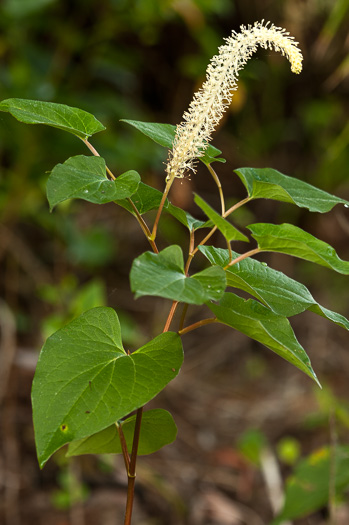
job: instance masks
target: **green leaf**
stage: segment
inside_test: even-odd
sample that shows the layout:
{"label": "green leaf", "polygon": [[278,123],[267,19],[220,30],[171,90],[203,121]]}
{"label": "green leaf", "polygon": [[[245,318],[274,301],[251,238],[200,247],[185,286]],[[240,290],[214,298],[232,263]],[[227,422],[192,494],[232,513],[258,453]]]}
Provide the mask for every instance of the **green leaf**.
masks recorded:
{"label": "green leaf", "polygon": [[19,121],[29,124],[44,124],[67,131],[82,139],[85,139],[96,133],[104,130],[105,128],[93,115],[83,110],[61,104],[31,100],[14,98],[5,100],[0,103],[0,111],[9,112]]}
{"label": "green leaf", "polygon": [[[152,454],[166,445],[171,443],[175,440],[177,433],[177,428],[171,414],[165,410],[161,409],[153,409],[143,413],[138,450],[138,455],[145,455]],[[67,454],[68,457],[86,454],[118,454],[122,453],[121,443],[119,437],[116,424],[113,424],[100,432],[84,439],[70,443]],[[136,415],[134,415],[119,423],[122,429],[126,442],[129,453],[131,453],[132,449],[134,431],[135,427]]]}
{"label": "green leaf", "polygon": [[259,248],[263,251],[269,251],[283,253],[290,255],[309,261],[314,262],[343,274],[349,274],[349,262],[339,258],[333,247],[299,228],[290,224],[275,225],[263,223],[258,223],[246,227],[252,232],[252,236],[258,243]]}
{"label": "green leaf", "polygon": [[[295,470],[294,474],[288,479],[286,484],[285,499],[283,510],[271,524],[276,525],[280,524],[286,520],[291,520],[304,517],[324,507],[329,502],[330,483],[333,483],[333,487],[337,496],[341,495],[349,488],[349,446],[338,446],[332,451],[327,447],[318,449],[305,459],[301,461]],[[332,459],[330,454],[334,453],[334,466],[332,470],[331,466]]]}
{"label": "green leaf", "polygon": [[147,295],[153,296],[157,296],[191,304],[202,304],[211,299],[218,300],[222,295],[226,286],[225,272],[217,266],[208,268],[190,277],[186,277],[184,270],[184,264],[182,251],[179,246],[174,245],[166,248],[158,254],[150,252],[146,252],[134,260],[130,275],[131,289],[136,294],[136,298]]}
{"label": "green leaf", "polygon": [[138,173],[132,170],[121,175],[114,180],[109,180],[106,175],[106,167],[104,159],[100,157],[96,157],[79,155],[70,158],[62,164],[59,164],[54,167],[47,181],[47,196],[50,206],[51,211],[59,203],[68,199],[75,198],[79,198],[93,203],[100,204],[114,201],[117,199],[126,199],[136,192],[140,181],[140,177]]}
{"label": "green leaf", "polygon": [[88,311],[48,338],[41,351],[33,381],[32,394],[33,418],[38,459],[41,468],[56,450],[66,443],[92,435],[104,429],[146,403],[159,393],[178,373],[183,359],[183,353],[180,337],[172,331],[162,334],[131,354],[127,354],[122,346],[120,325],[115,311],[111,308],[99,307]]}
{"label": "green leaf", "polygon": [[173,205],[168,201],[165,204],[164,209],[168,212],[191,231],[194,231],[205,226],[206,222],[195,219],[191,214],[180,208]]}
{"label": "green leaf", "polygon": [[[161,200],[163,194],[158,190],[141,182],[140,183],[137,190],[132,197],[132,201],[141,215],[147,212],[158,208],[160,204]],[[135,214],[133,208],[127,200],[122,200],[116,199],[116,203],[129,211],[130,213]]]}
{"label": "green leaf", "polygon": [[254,340],[258,341],[301,370],[314,380],[320,385],[313,370],[309,359],[305,351],[296,338],[289,322],[285,317],[277,315],[268,308],[258,302],[251,299],[245,300],[232,293],[225,293],[218,305],[213,303],[207,303],[207,305],[213,312],[219,321],[245,334]]}
{"label": "green leaf", "polygon": [[251,199],[265,198],[295,204],[300,207],[305,208],[313,212],[327,213],[338,203],[349,204],[349,202],[345,200],[332,195],[307,183],[292,177],[287,176],[273,169],[269,168],[258,169],[254,168],[241,168],[235,171],[244,185]]}
{"label": "green leaf", "polygon": [[[134,127],[157,143],[166,148],[171,149],[176,132],[176,126],[168,124],[143,122],[131,120],[122,119],[120,120]],[[227,161],[222,158],[216,158],[223,152],[211,145],[208,145],[203,156],[198,159],[205,164],[210,164],[214,161],[225,163]]]}
{"label": "green leaf", "polygon": [[200,207],[213,223],[219,230],[228,241],[237,240],[249,242],[249,239],[238,230],[230,223],[220,215],[203,200],[199,195],[195,194],[194,200],[196,204]]}
{"label": "green leaf", "polygon": [[[306,310],[309,310],[331,321],[348,330],[349,330],[349,321],[343,316],[329,310],[317,303],[307,288],[302,284],[288,277],[284,274],[269,267],[265,264],[249,257],[233,265],[226,269],[227,285],[243,290],[259,300],[271,309],[276,314],[288,317],[298,314]],[[229,262],[229,251],[211,246],[199,246],[200,250],[212,264],[218,265],[224,268]],[[237,258],[240,254],[232,252],[233,258]]]}

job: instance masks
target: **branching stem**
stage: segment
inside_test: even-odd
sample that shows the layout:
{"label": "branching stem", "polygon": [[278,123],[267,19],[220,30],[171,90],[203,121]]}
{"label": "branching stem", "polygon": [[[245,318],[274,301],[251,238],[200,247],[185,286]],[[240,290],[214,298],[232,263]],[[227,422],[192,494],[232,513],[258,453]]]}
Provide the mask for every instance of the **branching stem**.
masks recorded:
{"label": "branching stem", "polygon": [[209,318],[201,320],[188,326],[183,329],[178,331],[178,334],[181,336],[189,332],[206,325],[209,324],[213,323],[218,322],[216,317],[212,318]]}
{"label": "branching stem", "polygon": [[235,259],[230,261],[229,264],[224,267],[224,270],[245,259],[262,251],[260,248],[256,248],[247,252],[246,252]]}
{"label": "branching stem", "polygon": [[[155,253],[159,253],[155,242],[151,237],[151,233],[148,227],[131,198],[127,199],[133,209],[136,218],[141,228]],[[83,139],[84,143],[93,154],[95,156],[100,157],[100,155],[94,147],[87,139]],[[116,180],[116,178],[107,165],[106,170],[112,180]]]}

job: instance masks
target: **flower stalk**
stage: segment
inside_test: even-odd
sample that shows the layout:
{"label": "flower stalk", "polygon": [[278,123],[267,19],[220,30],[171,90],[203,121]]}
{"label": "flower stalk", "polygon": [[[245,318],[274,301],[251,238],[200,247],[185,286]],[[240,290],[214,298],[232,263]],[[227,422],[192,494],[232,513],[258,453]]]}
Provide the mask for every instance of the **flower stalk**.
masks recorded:
{"label": "flower stalk", "polygon": [[262,21],[246,27],[242,25],[240,34],[233,31],[231,36],[225,39],[226,43],[219,48],[219,53],[211,59],[206,72],[206,80],[199,91],[195,93],[187,112],[183,116],[183,121],[177,126],[176,135],[166,168],[168,182],[174,178],[183,178],[188,170],[195,172],[195,160],[203,155],[212,134],[230,104],[234,92],[237,88],[237,78],[239,72],[259,46],[265,49],[274,49],[287,57],[291,65],[291,71],[295,73],[301,73],[303,57],[295,41],[286,30]]}

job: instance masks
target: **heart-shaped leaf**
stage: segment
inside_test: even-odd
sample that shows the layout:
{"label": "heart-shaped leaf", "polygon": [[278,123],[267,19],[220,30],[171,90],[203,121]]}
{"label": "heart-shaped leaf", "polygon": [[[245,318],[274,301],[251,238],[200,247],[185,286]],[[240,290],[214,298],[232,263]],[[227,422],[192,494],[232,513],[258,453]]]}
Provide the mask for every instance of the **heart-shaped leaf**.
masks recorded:
{"label": "heart-shaped leaf", "polygon": [[[121,121],[126,123],[134,127],[157,143],[166,148],[171,149],[176,132],[176,126],[168,124],[143,122],[123,119]],[[208,145],[204,152],[203,156],[198,159],[205,164],[210,164],[215,161],[225,163],[226,160],[217,156],[223,152],[211,145]]]}
{"label": "heart-shaped leaf", "polygon": [[82,139],[86,139],[92,135],[105,129],[105,128],[92,114],[80,109],[61,104],[32,100],[11,98],[0,102],[0,111],[9,112],[19,121],[29,124],[44,124],[67,131]]}
{"label": "heart-shaped leaf", "polygon": [[[309,310],[331,321],[348,330],[349,330],[349,321],[343,316],[329,310],[317,303],[307,288],[302,284],[288,277],[284,274],[269,267],[267,265],[249,257],[231,266],[226,269],[227,285],[243,290],[255,297],[270,308],[275,313],[287,317],[293,316],[306,310]],[[208,259],[213,264],[219,265],[224,268],[229,262],[229,251],[211,246],[200,246],[199,249]],[[233,258],[237,258],[240,254],[232,252]]]}
{"label": "heart-shaped leaf", "polygon": [[246,188],[249,197],[253,199],[263,198],[292,203],[300,207],[305,208],[313,212],[325,213],[331,210],[337,203],[349,204],[349,202],[330,194],[296,178],[287,176],[273,169],[269,168],[258,169],[256,168],[240,168],[235,171]]}
{"label": "heart-shaped leaf", "polygon": [[254,340],[258,341],[301,370],[313,379],[320,385],[313,370],[308,356],[303,348],[297,340],[290,324],[287,318],[277,315],[268,308],[258,302],[251,299],[245,300],[232,293],[225,293],[218,305],[213,303],[207,303],[207,305],[213,312],[219,321],[245,334]]}
{"label": "heart-shaped leaf", "polygon": [[51,210],[59,203],[72,198],[76,198],[83,199],[92,203],[101,204],[114,201],[117,199],[126,199],[136,192],[140,181],[140,177],[138,173],[132,170],[121,175],[114,180],[109,180],[106,175],[106,167],[105,160],[100,157],[96,157],[79,155],[70,158],[62,164],[59,164],[54,167],[47,181],[47,196]]}
{"label": "heart-shaped leaf", "polygon": [[349,274],[349,261],[345,261],[339,258],[333,247],[299,228],[293,225],[289,224],[276,225],[264,223],[260,223],[246,226],[252,232],[252,236],[258,243],[259,248],[264,251],[270,251],[288,254],[306,260],[310,261],[334,270],[343,274]]}
{"label": "heart-shaped leaf", "polygon": [[[125,420],[110,426],[98,433],[84,439],[70,443],[68,448],[67,457],[85,454],[122,454],[122,449],[117,428],[118,423],[121,426],[125,439],[129,453],[131,453],[136,419],[136,414]],[[171,443],[175,440],[177,433],[177,428],[171,414],[165,410],[161,409],[153,409],[143,413],[138,448],[138,455],[145,455],[152,454],[166,445]]]}
{"label": "heart-shaped leaf", "polygon": [[130,275],[131,289],[136,294],[136,298],[146,295],[162,297],[191,304],[202,304],[211,299],[218,300],[222,295],[226,287],[225,271],[217,266],[212,266],[190,277],[186,277],[184,270],[184,264],[182,251],[179,246],[174,245],[166,248],[158,254],[150,252],[146,252],[134,260]]}
{"label": "heart-shaped leaf", "polygon": [[177,333],[169,332],[160,335],[130,355],[125,352],[122,345],[120,325],[115,311],[111,308],[99,307],[88,311],[48,338],[41,351],[34,378],[32,392],[33,418],[38,459],[41,468],[56,450],[66,443],[92,435],[104,429],[146,403],[156,395],[178,374],[183,358],[182,343]]}
{"label": "heart-shaped leaf", "polygon": [[237,240],[249,242],[249,239],[238,230],[229,222],[220,215],[199,196],[196,193],[194,198],[195,202],[204,212],[223,235],[228,241]]}

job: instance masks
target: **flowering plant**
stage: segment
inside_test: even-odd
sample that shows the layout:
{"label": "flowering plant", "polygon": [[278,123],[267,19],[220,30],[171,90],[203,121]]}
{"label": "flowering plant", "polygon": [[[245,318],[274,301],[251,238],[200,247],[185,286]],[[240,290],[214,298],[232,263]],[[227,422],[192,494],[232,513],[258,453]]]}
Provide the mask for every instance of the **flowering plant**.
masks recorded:
{"label": "flowering plant", "polygon": [[[133,262],[130,273],[130,284],[136,298],[146,295],[172,300],[162,333],[134,352],[125,351],[117,313],[112,308],[100,307],[89,310],[48,338],[40,353],[32,388],[33,418],[38,459],[41,468],[56,450],[69,443],[68,456],[92,453],[123,453],[128,480],[125,525],[131,523],[137,455],[152,453],[175,439],[176,427],[171,415],[160,409],[143,411],[143,407],[162,390],[179,372],[183,360],[182,335],[208,324],[221,322],[261,343],[298,368],[319,384],[306,352],[297,340],[288,318],[308,309],[348,330],[349,323],[347,319],[319,304],[304,285],[252,258],[258,252],[279,252],[300,258],[349,275],[349,262],[341,260],[331,246],[291,224],[251,224],[247,228],[257,245],[241,254],[233,250],[232,241],[250,242],[248,237],[227,220],[236,210],[250,201],[262,198],[291,203],[314,212],[326,213],[344,200],[270,168],[242,168],[234,170],[247,190],[247,197],[226,210],[223,188],[211,164],[224,161],[219,150],[208,144],[214,130],[231,101],[239,72],[258,46],[275,49],[287,57],[293,72],[300,73],[302,66],[302,56],[297,44],[284,30],[262,22],[233,33],[208,65],[206,82],[196,94],[178,126],[130,121],[125,121],[170,151],[166,171],[166,185],[163,193],[142,182],[139,174],[134,170],[115,176],[89,141],[89,137],[105,128],[94,116],[82,110],[55,103],[10,98],[0,103],[0,110],[9,112],[20,121],[30,124],[45,124],[70,132],[82,140],[93,154],[89,156],[77,155],[52,168],[47,184],[47,196],[51,211],[59,202],[76,198],[99,204],[113,202],[135,216],[152,250],[139,255]],[[206,221],[198,220],[184,210],[172,205],[168,198],[173,179],[185,177],[188,170],[194,172],[197,158],[207,167],[219,191],[221,206],[219,213],[197,194],[194,201],[207,217]],[[162,213],[170,214],[188,229],[189,247],[185,260],[181,247],[172,244],[159,252],[156,241],[158,226]],[[185,324],[188,304],[207,306],[211,316],[190,325]],[[191,262],[199,251],[206,258],[207,266],[197,273],[190,274]],[[224,236],[226,250],[207,244],[216,230]],[[151,230],[145,217],[150,210],[158,210]],[[178,327],[173,325],[174,314],[180,306],[182,314]],[[199,243],[195,240],[201,230],[208,230]],[[254,297],[247,300],[238,295],[240,290]]]}

